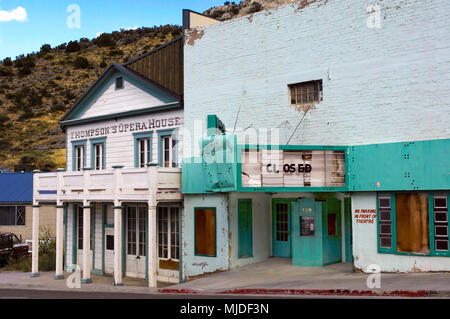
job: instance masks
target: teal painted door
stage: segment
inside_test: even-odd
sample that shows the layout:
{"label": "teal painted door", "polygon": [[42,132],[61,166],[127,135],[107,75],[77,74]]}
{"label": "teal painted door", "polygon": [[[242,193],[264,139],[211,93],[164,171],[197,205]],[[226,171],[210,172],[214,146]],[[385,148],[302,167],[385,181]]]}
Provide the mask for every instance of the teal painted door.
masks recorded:
{"label": "teal painted door", "polygon": [[292,216],[292,243],[293,259],[292,263],[295,265],[308,266],[321,266],[323,258],[322,237],[322,204],[311,198],[304,198],[292,204],[293,209]]}
{"label": "teal painted door", "polygon": [[248,258],[253,256],[252,247],[252,201],[249,199],[242,199],[238,201],[238,230],[239,228],[238,237],[238,243],[239,247],[238,254],[239,258]]}
{"label": "teal painted door", "polygon": [[351,209],[351,198],[345,198],[344,201],[344,211],[345,233],[345,262],[349,262],[353,263],[352,240],[352,230]]}
{"label": "teal painted door", "polygon": [[288,258],[292,257],[291,256],[291,203],[295,200],[291,199],[273,199],[272,203],[273,213],[273,256]]}

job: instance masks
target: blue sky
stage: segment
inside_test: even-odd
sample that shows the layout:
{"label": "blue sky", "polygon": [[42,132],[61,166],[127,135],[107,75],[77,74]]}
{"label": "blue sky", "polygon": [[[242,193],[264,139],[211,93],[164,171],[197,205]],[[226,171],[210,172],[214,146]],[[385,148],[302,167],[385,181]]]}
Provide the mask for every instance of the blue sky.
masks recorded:
{"label": "blue sky", "polygon": [[[200,12],[215,6],[223,4],[224,0],[134,0],[130,1],[124,0],[16,0],[0,0],[0,60],[6,57],[14,58],[20,54],[24,54],[39,50],[42,44],[48,43],[53,46],[72,40],[77,40],[83,37],[94,38],[97,33],[116,31],[121,28],[148,27],[155,25],[173,24],[182,25],[182,9],[189,9]],[[67,19],[75,13],[75,11],[66,12],[71,3],[77,5],[80,10],[80,28],[68,28]]]}

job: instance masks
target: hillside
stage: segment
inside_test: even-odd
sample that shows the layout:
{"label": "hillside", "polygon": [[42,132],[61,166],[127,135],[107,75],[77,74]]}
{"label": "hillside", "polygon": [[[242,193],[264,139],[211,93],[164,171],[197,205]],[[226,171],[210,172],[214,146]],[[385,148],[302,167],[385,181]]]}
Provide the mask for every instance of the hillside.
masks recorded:
{"label": "hillside", "polygon": [[255,13],[260,11],[273,9],[278,7],[284,5],[291,3],[298,2],[302,5],[315,2],[317,0],[301,0],[303,1],[295,0],[244,0],[239,3],[231,2],[228,1],[224,2],[224,5],[213,7],[203,12],[205,15],[221,20],[227,20]]}
{"label": "hillside", "polygon": [[[77,41],[62,44],[53,48],[47,44],[43,44],[39,52],[5,59],[0,63],[0,169],[18,170],[27,169],[53,170],[60,167],[65,167],[65,136],[59,126],[58,121],[66,111],[87,89],[112,62],[123,63],[181,35],[181,26],[166,25],[157,27],[118,31],[102,35],[94,39],[83,38]],[[207,9],[204,14],[222,20],[239,17],[299,0],[244,0],[239,3],[225,1],[224,5]]]}
{"label": "hillside", "polygon": [[0,65],[0,168],[6,168],[11,171],[19,165],[24,169],[37,168],[43,170],[53,170],[59,167],[65,167],[65,136],[57,123],[67,110],[87,89],[112,62],[122,63],[153,49],[181,34],[181,27],[168,25],[158,27],[123,30],[102,35],[91,40],[85,38],[60,45],[54,48],[44,43],[39,52],[23,56],[4,59]]}

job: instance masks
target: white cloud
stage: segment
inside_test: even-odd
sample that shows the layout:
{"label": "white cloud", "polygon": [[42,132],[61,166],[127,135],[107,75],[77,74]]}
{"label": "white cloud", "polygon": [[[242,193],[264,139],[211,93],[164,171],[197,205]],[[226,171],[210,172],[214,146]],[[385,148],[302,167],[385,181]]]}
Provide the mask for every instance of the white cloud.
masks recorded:
{"label": "white cloud", "polygon": [[121,27],[121,30],[137,30],[138,28],[138,26],[136,25],[132,27]]}
{"label": "white cloud", "polygon": [[13,11],[0,10],[0,22],[8,22],[14,20],[21,22],[25,22],[27,18],[27,14],[26,10],[22,7],[20,6],[12,10]]}

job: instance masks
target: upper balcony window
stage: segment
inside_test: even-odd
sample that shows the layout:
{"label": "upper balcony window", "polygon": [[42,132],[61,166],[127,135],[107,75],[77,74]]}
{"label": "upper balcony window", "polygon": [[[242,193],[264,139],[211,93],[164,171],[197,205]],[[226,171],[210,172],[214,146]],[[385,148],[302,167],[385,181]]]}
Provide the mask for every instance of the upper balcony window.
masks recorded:
{"label": "upper balcony window", "polygon": [[139,157],[139,167],[146,167],[147,164],[150,163],[150,157],[151,159],[150,152],[150,138],[141,138],[143,139],[138,139],[138,145],[139,151],[138,149]]}
{"label": "upper balcony window", "polygon": [[91,169],[96,170],[102,170],[106,169],[106,138],[97,138],[93,139],[90,139],[91,161]]}
{"label": "upper balcony window", "polygon": [[116,90],[124,88],[124,84],[123,77],[117,77],[116,80],[115,84],[115,88]]}
{"label": "upper balcony window", "polygon": [[79,145],[81,146],[75,146],[75,171],[80,171],[83,169],[84,165],[84,146]]}
{"label": "upper balcony window", "polygon": [[158,140],[159,148],[159,167],[177,167],[177,130],[162,130],[158,131],[158,135],[159,141]]}
{"label": "upper balcony window", "polygon": [[293,84],[288,85],[290,94],[290,105],[302,105],[315,103],[319,103],[322,99],[322,80],[318,80],[314,81],[304,82]]}
{"label": "upper balcony window", "polygon": [[96,143],[98,144],[94,144],[94,169],[96,170],[100,170],[105,169],[104,160],[104,143]]}

